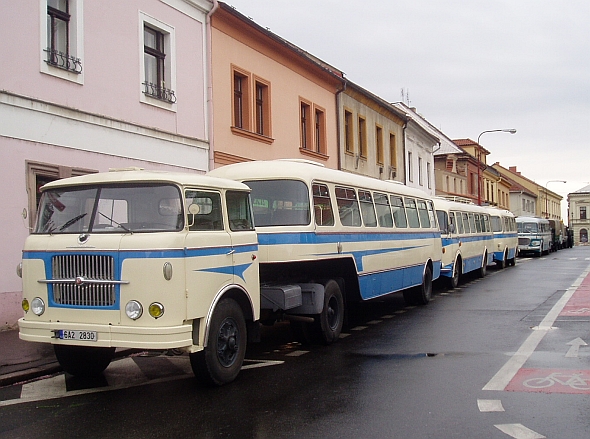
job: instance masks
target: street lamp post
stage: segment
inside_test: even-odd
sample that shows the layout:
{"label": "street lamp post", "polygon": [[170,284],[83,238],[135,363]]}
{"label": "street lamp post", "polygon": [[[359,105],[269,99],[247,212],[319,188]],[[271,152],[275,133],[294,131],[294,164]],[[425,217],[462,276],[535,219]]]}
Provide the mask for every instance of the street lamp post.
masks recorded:
{"label": "street lamp post", "polygon": [[477,176],[477,180],[478,188],[477,186],[478,201],[478,205],[481,205],[481,170],[480,172],[481,164],[481,147],[479,143],[481,136],[486,133],[499,132],[506,132],[514,135],[518,131],[515,129],[496,129],[494,130],[486,130],[480,133],[477,139],[477,152],[476,156],[477,160],[477,168],[478,172]]}
{"label": "street lamp post", "polygon": [[563,183],[567,183],[567,181],[561,180],[551,180],[547,182],[544,188],[545,188],[546,207],[546,219],[549,219],[548,202],[548,184],[551,183],[556,182]]}

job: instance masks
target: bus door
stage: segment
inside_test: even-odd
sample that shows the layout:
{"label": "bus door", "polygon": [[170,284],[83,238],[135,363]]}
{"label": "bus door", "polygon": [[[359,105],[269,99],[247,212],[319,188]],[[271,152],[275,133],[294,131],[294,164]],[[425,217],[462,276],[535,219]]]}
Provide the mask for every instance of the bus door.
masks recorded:
{"label": "bus door", "polygon": [[217,191],[194,189],[185,189],[185,200],[186,218],[188,229],[185,240],[186,291],[187,301],[187,320],[206,316],[216,294],[226,286],[233,283],[233,274],[234,266],[232,241],[224,220],[222,198],[221,193]]}

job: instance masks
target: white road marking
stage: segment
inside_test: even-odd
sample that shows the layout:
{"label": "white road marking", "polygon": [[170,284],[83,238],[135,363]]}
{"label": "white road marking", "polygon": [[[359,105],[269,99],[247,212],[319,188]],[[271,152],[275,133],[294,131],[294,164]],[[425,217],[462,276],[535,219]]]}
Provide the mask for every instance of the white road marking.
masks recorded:
{"label": "white road marking", "polygon": [[380,323],[383,321],[381,320],[373,320],[366,323],[370,325],[375,325]]}
{"label": "white road marking", "polygon": [[293,357],[298,357],[303,355],[309,353],[309,351],[298,350],[290,353],[286,354],[286,356]]}
{"label": "white road marking", "polygon": [[587,346],[587,343],[579,337],[567,343],[570,347],[568,351],[565,356],[567,358],[577,358],[579,355],[579,348],[582,346]]}
{"label": "white road marking", "polygon": [[523,365],[528,360],[548,331],[551,330],[553,324],[569,300],[585,278],[590,272],[589,266],[566,291],[549,312],[538,327],[536,331],[533,331],[517,351],[484,387],[483,390],[494,390],[503,391]]}
{"label": "white road marking", "polygon": [[[243,365],[241,369],[241,370],[257,368],[279,365],[284,363],[284,361],[274,360],[249,360],[253,363],[251,364]],[[292,356],[294,355],[288,354],[286,355],[288,356]],[[305,353],[307,352],[302,352]]]}
{"label": "white road marking", "polygon": [[494,426],[504,433],[516,439],[545,439],[546,437],[528,428],[521,424],[499,424]]}
{"label": "white road marking", "polygon": [[490,400],[478,399],[477,402],[479,411],[482,412],[503,412],[505,411],[502,405],[501,400]]}
{"label": "white road marking", "polygon": [[350,329],[353,331],[361,331],[368,328],[367,326],[357,326],[353,328]]}

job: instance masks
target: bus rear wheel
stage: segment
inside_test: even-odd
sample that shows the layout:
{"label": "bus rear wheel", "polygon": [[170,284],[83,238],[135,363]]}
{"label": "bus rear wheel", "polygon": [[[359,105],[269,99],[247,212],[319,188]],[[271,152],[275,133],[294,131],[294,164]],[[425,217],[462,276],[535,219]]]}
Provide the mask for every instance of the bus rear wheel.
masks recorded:
{"label": "bus rear wheel", "polygon": [[487,272],[487,252],[485,252],[483,257],[482,264],[478,271],[478,274],[480,278],[482,278],[486,276]]}
{"label": "bus rear wheel", "polygon": [[320,329],[321,333],[321,341],[325,344],[330,344],[338,340],[341,332],[344,320],[344,303],[342,293],[337,282],[333,280],[329,280],[325,285],[324,294],[324,306],[322,312],[319,316]]}
{"label": "bus rear wheel", "polygon": [[234,380],[240,372],[245,355],[247,340],[246,325],[243,313],[237,302],[232,299],[222,299],[216,307],[212,315],[206,347],[201,351],[190,354],[190,363],[196,378],[201,384],[221,386]]}
{"label": "bus rear wheel", "polygon": [[78,377],[95,377],[100,375],[108,367],[115,353],[115,348],[92,347],[82,346],[61,345],[55,344],[54,349],[55,355],[59,363],[65,372]]}
{"label": "bus rear wheel", "polygon": [[427,265],[424,271],[422,284],[416,287],[410,289],[404,290],[403,295],[404,299],[408,305],[425,305],[429,303],[432,297],[432,271],[429,265]]}

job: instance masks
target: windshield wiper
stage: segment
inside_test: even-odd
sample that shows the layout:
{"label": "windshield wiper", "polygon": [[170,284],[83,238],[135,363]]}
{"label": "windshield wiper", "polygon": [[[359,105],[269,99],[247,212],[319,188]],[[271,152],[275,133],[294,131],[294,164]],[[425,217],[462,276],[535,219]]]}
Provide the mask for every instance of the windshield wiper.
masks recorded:
{"label": "windshield wiper", "polygon": [[87,213],[83,213],[69,220],[65,223],[59,228],[59,231],[64,231],[62,230],[66,229],[81,219],[87,215]]}
{"label": "windshield wiper", "polygon": [[109,217],[101,212],[98,212],[98,214],[107,219],[118,226],[119,227],[126,231],[128,233],[133,233],[131,230],[119,223],[113,219]]}

